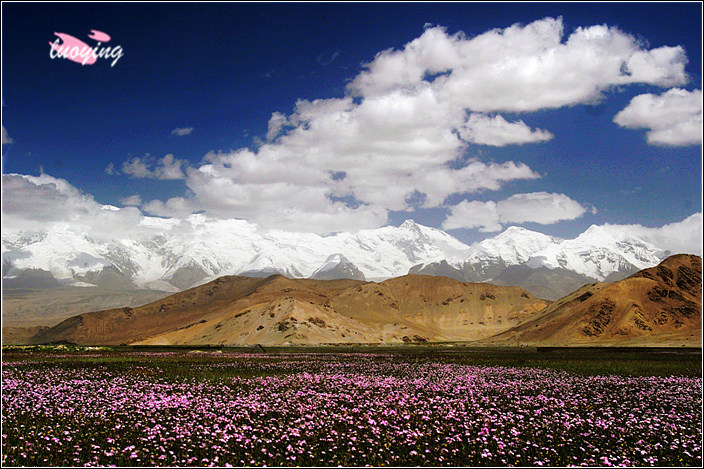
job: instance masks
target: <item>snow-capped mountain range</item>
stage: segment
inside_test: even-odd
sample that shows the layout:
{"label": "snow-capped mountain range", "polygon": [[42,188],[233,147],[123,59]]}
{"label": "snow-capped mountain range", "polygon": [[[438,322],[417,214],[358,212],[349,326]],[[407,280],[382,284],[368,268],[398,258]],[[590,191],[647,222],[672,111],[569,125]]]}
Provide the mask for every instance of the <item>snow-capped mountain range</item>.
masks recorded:
{"label": "snow-capped mountain range", "polygon": [[[491,271],[498,273],[506,267],[517,265],[525,265],[531,268],[565,269],[601,281],[605,280],[614,273],[632,269],[639,270],[653,266],[662,260],[668,253],[652,244],[633,236],[625,236],[598,226],[593,225],[575,239],[560,239],[518,227],[510,227],[496,237],[484,240],[473,247],[468,257],[460,262],[448,263],[458,269],[470,269],[485,281],[492,279]],[[420,271],[433,265],[415,266],[414,271]]]}
{"label": "snow-capped mountain range", "polygon": [[568,271],[585,278],[602,281],[655,265],[668,253],[638,238],[613,232],[594,225],[575,239],[563,240],[518,227],[510,227],[497,236],[469,246],[440,230],[420,225],[410,220],[398,226],[325,236],[278,231],[260,232],[255,225],[243,220],[214,220],[197,214],[182,220],[144,217],[144,232],[139,237],[111,240],[92,239],[89,233],[76,233],[66,226],[56,225],[48,231],[37,233],[6,231],[2,236],[3,278],[7,281],[29,271],[45,271],[62,284],[82,286],[105,285],[119,278],[137,287],[169,291],[185,289],[223,275],[267,276],[276,273],[299,278],[352,278],[374,280],[404,275],[410,273],[447,275],[466,281],[493,281],[508,269],[517,266],[531,270]]}
{"label": "snow-capped mountain range", "polygon": [[193,215],[184,220],[145,218],[144,224],[152,234],[136,238],[103,241],[91,238],[90,234],[73,232],[66,226],[57,225],[43,233],[2,232],[3,277],[10,278],[25,269],[38,269],[50,272],[53,277],[65,283],[78,282],[91,283],[85,279],[109,267],[117,269],[138,287],[169,290],[182,289],[218,276],[242,274],[260,276],[278,273],[293,277],[308,277],[334,261],[347,262],[361,271],[367,279],[387,278],[406,274],[413,265],[447,259],[462,259],[470,253],[470,247],[444,232],[408,221],[398,227],[388,227],[322,237],[316,234],[275,231],[261,233],[256,226],[243,220],[220,220],[208,219],[201,215]]}
{"label": "snow-capped mountain range", "polygon": [[599,280],[605,280],[611,275],[615,273],[633,269],[640,270],[654,266],[662,260],[668,253],[636,237],[617,237],[604,228],[593,225],[575,239],[565,240],[550,244],[536,252],[525,262],[527,266],[534,268],[545,267],[549,269],[563,268]]}

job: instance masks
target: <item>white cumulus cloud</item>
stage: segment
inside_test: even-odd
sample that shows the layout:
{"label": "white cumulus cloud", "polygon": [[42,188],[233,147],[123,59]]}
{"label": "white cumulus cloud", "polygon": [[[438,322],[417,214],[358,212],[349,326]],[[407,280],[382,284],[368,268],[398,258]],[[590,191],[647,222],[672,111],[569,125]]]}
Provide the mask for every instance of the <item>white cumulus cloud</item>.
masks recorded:
{"label": "white cumulus cloud", "polygon": [[285,115],[279,112],[274,112],[271,117],[268,123],[268,131],[266,135],[266,140],[270,141],[276,138],[281,132],[283,128],[288,122],[288,121]]}
{"label": "white cumulus cloud", "polygon": [[450,213],[443,223],[443,229],[472,228],[478,228],[483,232],[495,232],[501,230],[503,224],[532,222],[542,224],[551,224],[564,220],[570,220],[580,217],[589,210],[564,194],[541,192],[530,193],[516,194],[506,199],[496,202],[463,201],[450,208]]}
{"label": "white cumulus cloud", "polygon": [[[121,200],[123,208],[102,204],[64,180],[45,174],[34,176],[15,174],[2,174],[3,204],[3,232],[39,232],[55,227],[60,227],[101,240],[132,239],[151,236],[171,226],[176,226],[194,209],[187,199],[170,199],[168,203],[151,201],[144,205],[161,204],[165,215],[172,214],[178,216],[169,220],[146,217],[135,205],[142,200],[137,194]],[[501,231],[502,224],[534,222],[547,224],[575,218],[589,210],[562,194],[542,193],[518,194],[497,202],[464,201],[451,208],[450,214],[443,224],[444,229],[463,228],[478,228],[486,232]],[[608,231],[636,236],[674,254],[683,253],[702,255],[703,218],[701,213],[696,213],[681,221],[658,227],[647,227],[638,224],[626,225],[605,224],[601,226]],[[321,226],[340,226],[334,212],[330,212],[327,219],[325,213],[313,213],[313,222]],[[205,222],[213,224],[223,223],[217,219],[199,216]],[[369,210],[357,212],[360,217],[374,217]],[[349,231],[358,231],[358,225],[350,223]],[[298,222],[300,214],[291,213],[292,220]],[[259,230],[257,226],[250,223],[252,230]],[[361,224],[374,224],[362,220]]]}
{"label": "white cumulus cloud", "polygon": [[452,207],[449,214],[442,224],[443,229],[472,228],[478,228],[483,232],[496,232],[502,229],[496,203],[492,201],[485,202],[477,201],[467,201],[465,200]]}
{"label": "white cumulus cloud", "polygon": [[479,144],[495,146],[503,146],[513,144],[519,144],[539,142],[551,140],[555,135],[547,131],[539,129],[533,130],[521,120],[514,122],[508,122],[500,114],[492,117],[482,114],[474,113],[460,130],[460,134],[469,142]]}
{"label": "white cumulus cloud", "polygon": [[368,97],[387,94],[391,90],[401,88],[410,89],[430,83],[442,100],[473,111],[486,112],[506,111],[519,112],[597,102],[603,98],[603,91],[615,86],[640,83],[669,87],[686,83],[687,79],[684,69],[687,59],[682,46],[665,46],[650,50],[634,37],[614,27],[599,25],[577,28],[565,39],[562,18],[546,18],[526,25],[516,24],[504,29],[495,29],[471,38],[460,32],[449,36],[443,27],[427,28],[421,36],[405,45],[402,50],[387,50],[379,53],[347,87],[355,95]]}
{"label": "white cumulus cloud", "polygon": [[673,88],[660,95],[650,94],[642,94],[634,97],[626,108],[619,112],[614,118],[614,122],[623,127],[634,129],[648,129],[647,136],[647,142],[654,145],[677,146],[702,145],[702,90],[689,91],[678,88]]}

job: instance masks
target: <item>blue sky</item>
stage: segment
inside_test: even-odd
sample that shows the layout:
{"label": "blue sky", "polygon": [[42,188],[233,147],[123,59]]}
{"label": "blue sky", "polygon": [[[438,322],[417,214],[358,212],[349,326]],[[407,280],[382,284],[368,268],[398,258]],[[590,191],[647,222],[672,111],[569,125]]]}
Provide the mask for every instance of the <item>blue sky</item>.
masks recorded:
{"label": "blue sky", "polygon": [[[399,224],[407,218],[446,230],[468,243],[479,240],[513,224],[562,237],[573,237],[592,224],[639,224],[652,227],[678,222],[701,211],[701,141],[691,140],[691,103],[701,86],[701,7],[698,3],[664,4],[294,4],[2,4],[2,124],[11,144],[3,138],[3,174],[47,175],[64,180],[99,203],[123,207],[132,203],[146,214],[180,217],[198,211],[220,218],[246,218],[264,227],[325,232]],[[477,36],[514,25],[522,35],[531,24],[563,29],[556,47],[586,54],[571,68],[560,54],[550,70],[540,71],[549,56],[532,49],[518,59],[524,68],[511,70],[492,81],[475,75],[507,64],[498,58],[476,72],[472,55],[455,56]],[[87,36],[92,29],[107,33],[125,52],[113,67],[105,59],[89,66],[49,57],[49,44],[60,31],[95,45]],[[609,82],[589,60],[604,60],[602,48],[619,57],[626,37],[647,58],[634,63],[630,82]],[[608,43],[565,49],[578,29],[606,25]],[[504,44],[505,32],[475,50],[515,51],[530,40]],[[644,100],[614,121],[636,97],[648,95],[656,108],[672,107],[658,118]],[[398,61],[424,70],[418,78],[398,81],[405,73],[393,68]],[[686,56],[657,62],[654,51],[678,46]],[[567,75],[575,73],[574,84],[596,87],[593,94],[572,92]],[[420,37],[423,51],[416,54],[405,46]],[[397,54],[384,63],[374,57],[391,48]],[[332,125],[333,116],[349,118],[349,128]],[[334,131],[355,130],[348,143]],[[683,124],[674,130],[665,125],[674,116]],[[432,70],[443,46],[441,71]],[[295,105],[324,99],[320,107]],[[422,149],[426,147],[433,165],[423,161]],[[399,123],[383,127],[385,114]],[[278,133],[274,113],[285,123]],[[528,87],[543,72],[547,79]],[[505,97],[501,89],[515,91],[515,96]],[[648,142],[647,131],[661,132]],[[452,74],[466,80],[449,83]]]}

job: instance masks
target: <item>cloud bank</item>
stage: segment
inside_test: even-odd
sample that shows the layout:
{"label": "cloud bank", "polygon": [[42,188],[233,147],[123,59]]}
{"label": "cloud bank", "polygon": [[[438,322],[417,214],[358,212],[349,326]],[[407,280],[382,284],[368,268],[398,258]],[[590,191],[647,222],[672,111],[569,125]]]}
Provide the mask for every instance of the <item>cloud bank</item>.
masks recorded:
{"label": "cloud bank", "polygon": [[670,251],[671,254],[682,253],[694,254],[702,256],[702,239],[704,238],[702,213],[695,213],[682,221],[664,225],[661,227],[645,227],[639,224],[625,225],[618,225],[606,224],[603,228],[619,233],[625,233],[636,236],[661,248]]}
{"label": "cloud bank", "polygon": [[36,176],[13,174],[2,174],[3,205],[3,231],[19,231],[40,232],[57,225],[78,233],[85,233],[94,238],[107,240],[133,237],[142,232],[141,222],[144,214],[136,207],[120,208],[97,203],[91,195],[83,193],[65,180],[43,174]]}
{"label": "cloud bank", "polygon": [[532,222],[542,224],[552,224],[564,220],[571,220],[581,216],[589,210],[563,194],[542,192],[516,194],[504,200],[497,202],[464,201],[452,207],[448,216],[443,223],[443,229],[476,228],[483,232],[494,232],[501,231],[504,224]]}
{"label": "cloud bank", "polygon": [[[138,207],[128,206],[122,208],[99,204],[90,194],[85,194],[64,180],[47,175],[33,176],[14,174],[2,174],[3,202],[3,233],[30,232],[40,233],[46,230],[58,228],[86,235],[97,240],[119,240],[126,241],[146,238],[165,232],[180,236],[191,236],[187,228],[189,223],[178,219],[160,219],[145,216]],[[562,219],[571,219],[589,209],[562,195],[541,192],[515,195],[499,202],[464,202],[459,204],[443,225],[446,230],[452,228],[453,220],[458,220],[455,227],[465,226],[485,227],[487,231],[499,231],[502,223],[521,223],[528,220],[545,224]],[[681,221],[658,227],[645,227],[641,225],[601,225],[608,231],[623,233],[636,236],[674,254],[681,253],[702,254],[702,213],[696,213]],[[199,215],[199,222],[221,226],[228,223],[241,224],[246,222],[239,220],[223,220]],[[121,202],[125,205],[142,202],[138,196],[131,196]],[[249,224],[255,232],[258,226]]]}

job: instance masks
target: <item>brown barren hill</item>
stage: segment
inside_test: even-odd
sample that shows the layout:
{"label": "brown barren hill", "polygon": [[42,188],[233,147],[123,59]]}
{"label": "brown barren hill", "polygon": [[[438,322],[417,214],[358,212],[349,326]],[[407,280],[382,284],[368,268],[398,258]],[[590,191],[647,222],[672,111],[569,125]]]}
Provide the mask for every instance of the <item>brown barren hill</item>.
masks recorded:
{"label": "brown barren hill", "polygon": [[210,283],[179,293],[142,307],[117,309],[79,315],[41,332],[31,339],[35,344],[63,341],[89,345],[110,344],[167,345],[237,345],[256,344],[269,345],[341,343],[430,342],[452,340],[474,340],[505,330],[535,315],[548,304],[517,287],[501,287],[485,284],[462,283],[451,279],[409,275],[379,283],[345,280],[290,279],[280,276],[258,279],[242,277],[224,277]]}
{"label": "brown barren hill", "polygon": [[702,346],[702,258],[692,255],[676,255],[668,258],[655,267],[643,270],[623,280],[611,283],[597,283],[585,286],[552,304],[539,315],[524,323],[485,341],[490,344],[570,346],[574,345],[637,346]]}
{"label": "brown barren hill", "polygon": [[407,275],[377,283],[368,283],[345,291],[332,300],[331,305],[333,309],[343,315],[379,328],[385,342],[464,341],[481,339],[512,327],[532,317],[548,305],[549,301],[534,297],[520,287],[505,287],[479,283],[465,283],[450,278],[418,275]]}
{"label": "brown barren hill", "polygon": [[265,279],[230,276],[220,278],[207,284],[178,293],[140,307],[127,307],[87,313],[74,316],[48,329],[42,331],[31,339],[31,343],[45,343],[62,341],[90,345],[111,345],[127,343],[144,336],[165,332],[193,324],[219,314],[232,303],[249,295],[265,283]]}

